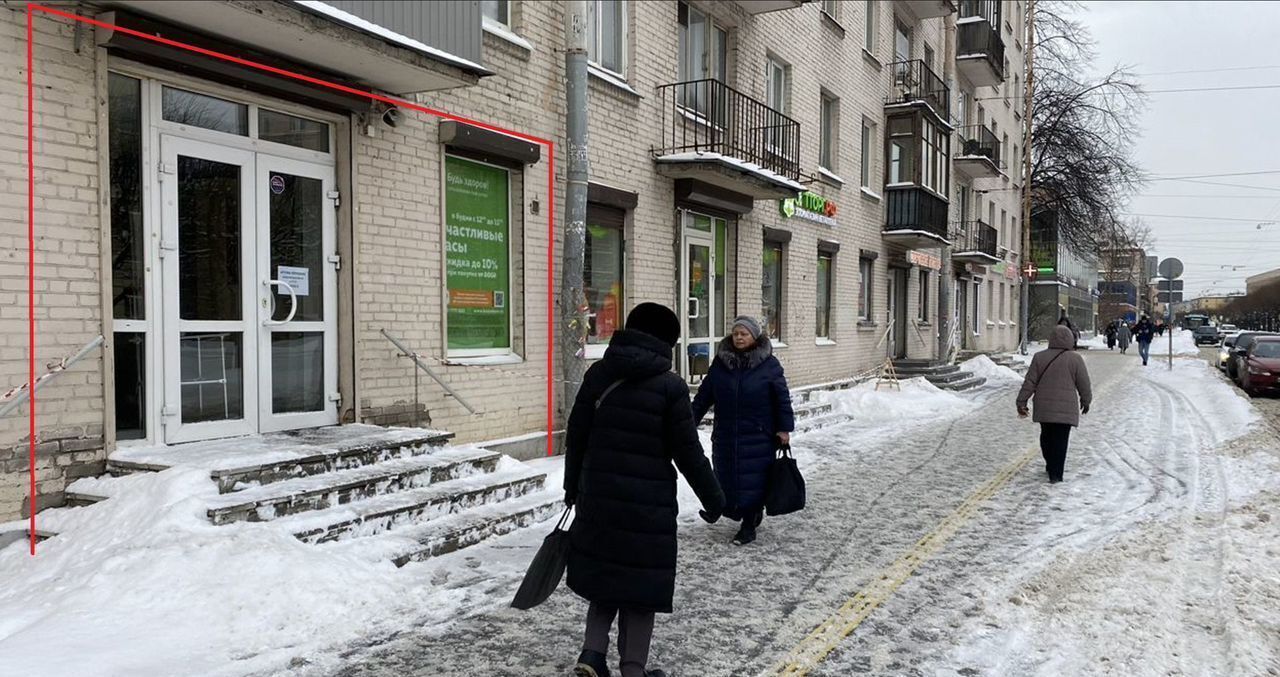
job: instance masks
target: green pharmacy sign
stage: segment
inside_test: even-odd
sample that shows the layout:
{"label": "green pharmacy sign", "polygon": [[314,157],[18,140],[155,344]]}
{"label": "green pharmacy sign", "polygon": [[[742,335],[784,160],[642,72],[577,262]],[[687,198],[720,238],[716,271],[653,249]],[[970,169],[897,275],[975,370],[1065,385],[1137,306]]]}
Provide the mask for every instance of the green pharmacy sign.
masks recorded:
{"label": "green pharmacy sign", "polygon": [[799,218],[812,221],[834,227],[836,224],[835,217],[838,211],[836,203],[815,193],[806,191],[796,198],[789,198],[780,200],[780,213],[787,218]]}

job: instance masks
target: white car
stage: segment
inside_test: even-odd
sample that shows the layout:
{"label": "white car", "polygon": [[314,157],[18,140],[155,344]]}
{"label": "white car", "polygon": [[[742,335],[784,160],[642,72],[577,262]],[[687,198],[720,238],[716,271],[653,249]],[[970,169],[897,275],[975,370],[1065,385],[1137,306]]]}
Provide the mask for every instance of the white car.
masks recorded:
{"label": "white car", "polygon": [[1228,334],[1236,333],[1240,332],[1239,328],[1235,325],[1231,324],[1223,324],[1219,326],[1219,334],[1224,336]]}
{"label": "white car", "polygon": [[[1219,344],[1219,348],[1216,366],[1224,372],[1228,371],[1228,364],[1232,355],[1232,349],[1236,339],[1241,332],[1233,329],[1230,333],[1225,333]],[[1228,327],[1233,325],[1224,325]]]}

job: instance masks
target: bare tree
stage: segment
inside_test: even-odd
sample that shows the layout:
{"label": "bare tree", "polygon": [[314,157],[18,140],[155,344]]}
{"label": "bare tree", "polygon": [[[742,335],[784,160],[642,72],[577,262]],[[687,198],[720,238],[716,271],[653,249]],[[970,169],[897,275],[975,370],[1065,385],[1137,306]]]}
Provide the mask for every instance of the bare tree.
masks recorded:
{"label": "bare tree", "polygon": [[1135,124],[1145,100],[1139,84],[1127,69],[1117,68],[1099,78],[1089,76],[1096,55],[1089,31],[1076,17],[1081,7],[1073,0],[1039,0],[1035,7],[1033,28],[1036,32],[1035,74],[1032,101],[1032,165],[1029,184],[1035,209],[1056,212],[1060,243],[1078,252],[1099,253],[1130,231],[1121,214],[1127,199],[1144,178],[1132,156],[1133,142],[1139,134]]}

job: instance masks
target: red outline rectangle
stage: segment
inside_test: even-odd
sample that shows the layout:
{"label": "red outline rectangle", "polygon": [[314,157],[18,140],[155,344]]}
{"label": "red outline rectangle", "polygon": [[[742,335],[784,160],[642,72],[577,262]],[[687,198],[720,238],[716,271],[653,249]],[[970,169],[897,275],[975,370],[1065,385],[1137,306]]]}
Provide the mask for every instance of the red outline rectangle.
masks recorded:
{"label": "red outline rectangle", "polygon": [[[547,309],[547,456],[553,455],[554,400],[554,350],[555,340],[554,299],[555,205],[556,201],[554,147],[553,141],[511,130],[389,96],[369,92],[154,35],[148,34],[80,15],[33,3],[27,3],[27,131],[28,171],[28,241],[29,383],[34,385],[36,376],[35,309],[35,263],[34,90],[34,17],[37,12],[119,32],[127,35],[314,85],[444,119],[463,123],[539,144],[547,149],[548,226],[547,275],[548,292]],[[33,389],[29,394],[30,458],[30,555],[36,555],[36,397]],[[104,319],[104,336],[108,319]]]}

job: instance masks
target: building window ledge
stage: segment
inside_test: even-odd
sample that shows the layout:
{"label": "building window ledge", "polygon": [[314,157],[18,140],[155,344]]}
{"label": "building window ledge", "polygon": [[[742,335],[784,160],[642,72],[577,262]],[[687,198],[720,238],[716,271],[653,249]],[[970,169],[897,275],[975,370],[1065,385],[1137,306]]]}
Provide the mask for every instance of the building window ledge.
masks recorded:
{"label": "building window ledge", "polygon": [[820,12],[822,16],[824,24],[836,32],[841,39],[845,37],[847,31],[837,18],[833,16],[823,9]]}
{"label": "building window ledge", "polygon": [[837,342],[826,337],[819,337],[815,339],[815,346],[834,346],[838,345]]}
{"label": "building window ledge", "polygon": [[623,77],[596,64],[588,62],[588,73],[596,79],[601,81],[638,99],[643,97],[625,81]]}
{"label": "building window ledge", "polygon": [[857,326],[857,330],[861,332],[876,330],[879,327],[877,322],[863,319],[858,322]]}
{"label": "building window ledge", "polygon": [[497,366],[523,364],[525,360],[520,355],[513,353],[494,355],[470,357],[447,357],[444,361],[447,366]]}
{"label": "building window ledge", "polygon": [[842,187],[846,184],[844,180],[833,172],[826,168],[820,166],[818,171],[820,179],[825,183],[831,184],[836,187]]}
{"label": "building window ledge", "polygon": [[867,187],[862,187],[860,191],[864,199],[868,199],[877,202],[881,202],[883,199],[881,195],[874,192]]}
{"label": "building window ledge", "polygon": [[779,339],[771,339],[771,343],[773,348],[778,349],[788,349],[789,345],[783,342]]}
{"label": "building window ledge", "polygon": [[483,17],[483,31],[521,49],[530,54],[534,51],[532,44],[505,25],[488,17]]}
{"label": "building window ledge", "polygon": [[878,70],[882,70],[884,66],[882,61],[864,47],[861,51],[864,59]]}

